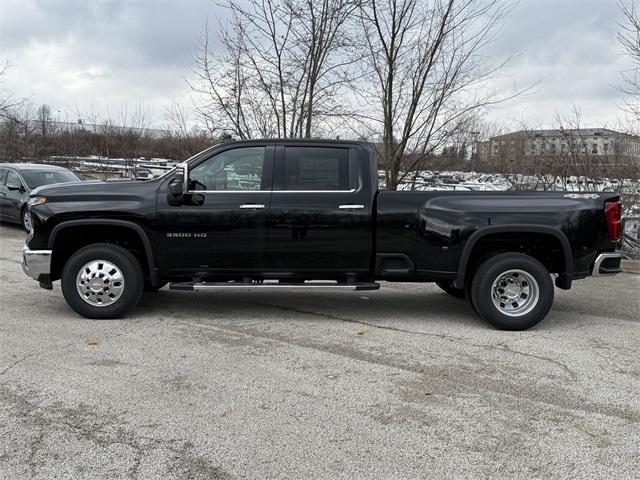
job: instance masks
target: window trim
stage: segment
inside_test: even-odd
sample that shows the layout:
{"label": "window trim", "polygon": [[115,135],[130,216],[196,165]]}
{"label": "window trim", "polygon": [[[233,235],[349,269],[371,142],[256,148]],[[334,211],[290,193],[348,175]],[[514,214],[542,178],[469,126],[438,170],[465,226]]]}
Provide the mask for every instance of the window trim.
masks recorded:
{"label": "window trim", "polygon": [[360,188],[353,188],[349,190],[272,190],[273,193],[353,193],[357,192]]}

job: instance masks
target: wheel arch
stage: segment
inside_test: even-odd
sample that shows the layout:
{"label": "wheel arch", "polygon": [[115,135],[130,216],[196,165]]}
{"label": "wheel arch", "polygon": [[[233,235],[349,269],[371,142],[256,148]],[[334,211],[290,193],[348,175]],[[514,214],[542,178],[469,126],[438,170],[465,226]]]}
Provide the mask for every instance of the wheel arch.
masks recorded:
{"label": "wheel arch", "polygon": [[[54,257],[56,241],[64,235],[74,231],[85,229],[88,227],[98,227],[102,228],[106,227],[115,228],[121,231],[127,231],[139,241],[142,248],[143,258],[140,259],[146,274],[150,276],[153,282],[158,276],[158,270],[155,261],[153,248],[147,233],[139,224],[131,221],[115,219],[79,219],[77,220],[69,220],[61,222],[54,227],[49,238],[48,244],[48,248],[52,250]],[[55,258],[52,258],[52,274],[54,274],[53,270]]]}
{"label": "wheel arch", "polygon": [[458,288],[464,288],[466,280],[468,269],[471,265],[474,249],[482,239],[486,239],[488,236],[498,234],[538,234],[553,238],[560,246],[562,253],[562,268],[556,281],[556,285],[560,288],[568,290],[571,286],[574,269],[573,255],[570,243],[564,232],[556,228],[543,225],[516,225],[511,225],[489,226],[478,229],[471,235],[465,244],[459,263],[456,278],[454,285]]}

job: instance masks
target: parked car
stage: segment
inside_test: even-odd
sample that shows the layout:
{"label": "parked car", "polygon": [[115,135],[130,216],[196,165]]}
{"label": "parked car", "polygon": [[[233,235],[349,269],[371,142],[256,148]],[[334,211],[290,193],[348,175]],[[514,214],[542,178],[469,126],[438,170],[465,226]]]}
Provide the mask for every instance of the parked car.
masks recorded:
{"label": "parked car", "polygon": [[226,142],[201,152],[162,177],[143,182],[100,183],[42,187],[31,193],[29,203],[34,228],[23,250],[23,270],[47,289],[60,278],[63,294],[70,307],[87,318],[110,318],[122,316],[136,305],[144,290],[157,289],[169,282],[172,290],[198,290],[239,288],[376,290],[379,280],[399,282],[434,282],[454,297],[466,297],[480,316],[500,329],[522,330],[537,324],[550,312],[555,288],[569,289],[573,281],[590,276],[614,275],[620,271],[621,254],[616,251],[622,232],[620,197],[615,193],[521,192],[378,192],[375,146],[363,142],[292,140]]}
{"label": "parked car", "polygon": [[29,192],[40,186],[68,182],[80,181],[79,177],[71,171],[62,167],[49,165],[18,163],[0,163],[0,221],[4,221],[21,224],[25,230],[29,231],[31,219],[26,208]]}

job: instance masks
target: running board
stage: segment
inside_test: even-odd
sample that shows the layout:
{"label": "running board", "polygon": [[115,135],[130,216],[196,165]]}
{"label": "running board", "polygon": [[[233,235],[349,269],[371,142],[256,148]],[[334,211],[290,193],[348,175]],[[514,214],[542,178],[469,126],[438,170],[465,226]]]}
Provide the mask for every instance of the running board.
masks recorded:
{"label": "running board", "polygon": [[323,282],[319,281],[315,282],[308,281],[303,283],[286,283],[269,281],[252,283],[246,282],[209,282],[193,283],[189,282],[179,283],[169,283],[169,290],[189,291],[219,289],[276,289],[299,290],[311,289],[332,290],[349,290],[353,291],[374,290],[378,290],[381,286],[374,282],[339,283],[331,282]]}

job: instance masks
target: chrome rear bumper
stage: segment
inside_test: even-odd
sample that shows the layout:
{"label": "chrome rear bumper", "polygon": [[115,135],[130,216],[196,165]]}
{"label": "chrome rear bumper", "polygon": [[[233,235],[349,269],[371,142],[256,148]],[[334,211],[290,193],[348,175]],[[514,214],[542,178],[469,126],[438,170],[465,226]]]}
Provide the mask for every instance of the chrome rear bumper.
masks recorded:
{"label": "chrome rear bumper", "polygon": [[25,245],[22,250],[22,267],[25,274],[40,282],[49,282],[51,260],[52,250],[31,250]]}
{"label": "chrome rear bumper", "polygon": [[606,276],[615,275],[621,272],[621,266],[622,254],[613,252],[611,253],[603,253],[598,255],[594,263],[592,271],[592,276],[596,277],[601,276]]}

